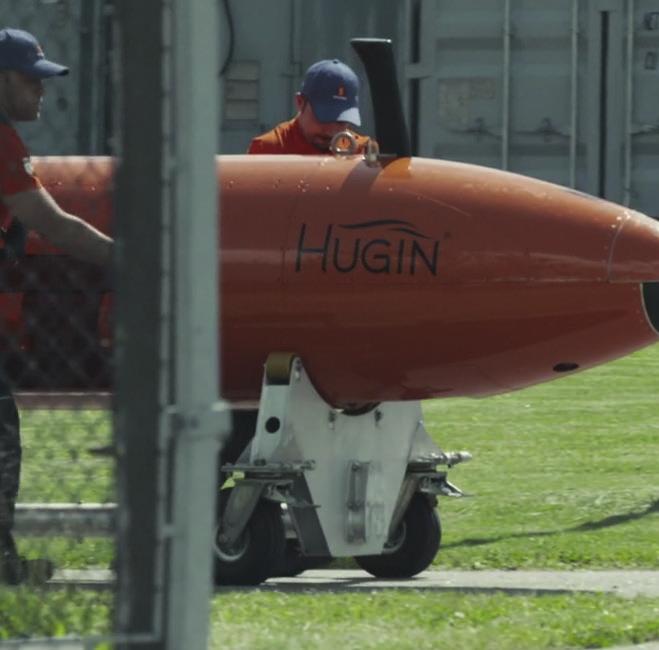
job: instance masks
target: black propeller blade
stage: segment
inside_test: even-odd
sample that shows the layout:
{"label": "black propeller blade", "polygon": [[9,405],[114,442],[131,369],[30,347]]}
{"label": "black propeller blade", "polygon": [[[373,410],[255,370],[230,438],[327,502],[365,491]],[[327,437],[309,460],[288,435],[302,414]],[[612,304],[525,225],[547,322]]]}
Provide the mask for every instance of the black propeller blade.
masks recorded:
{"label": "black propeller blade", "polygon": [[659,332],[659,282],[642,282],[643,292],[643,298],[648,317],[655,330]]}

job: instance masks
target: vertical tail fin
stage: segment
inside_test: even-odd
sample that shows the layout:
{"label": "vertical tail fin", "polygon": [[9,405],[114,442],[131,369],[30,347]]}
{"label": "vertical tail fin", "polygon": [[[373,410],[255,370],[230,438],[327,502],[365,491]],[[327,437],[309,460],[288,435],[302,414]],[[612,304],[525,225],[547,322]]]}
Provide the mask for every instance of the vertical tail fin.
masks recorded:
{"label": "vertical tail fin", "polygon": [[411,157],[411,148],[408,131],[404,116],[399,86],[396,74],[396,67],[391,39],[356,38],[351,40],[351,44],[363,63],[369,82],[373,104],[376,132],[375,137],[383,154],[393,154],[399,157]]}

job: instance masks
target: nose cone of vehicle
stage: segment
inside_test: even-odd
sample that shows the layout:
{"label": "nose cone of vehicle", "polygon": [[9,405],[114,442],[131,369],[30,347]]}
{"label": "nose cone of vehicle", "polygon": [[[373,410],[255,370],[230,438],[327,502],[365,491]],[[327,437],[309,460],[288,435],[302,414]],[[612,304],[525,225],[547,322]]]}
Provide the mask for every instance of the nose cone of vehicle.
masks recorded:
{"label": "nose cone of vehicle", "polygon": [[622,218],[620,225],[615,233],[609,259],[608,272],[608,279],[612,282],[659,282],[659,223],[643,214],[629,210]]}

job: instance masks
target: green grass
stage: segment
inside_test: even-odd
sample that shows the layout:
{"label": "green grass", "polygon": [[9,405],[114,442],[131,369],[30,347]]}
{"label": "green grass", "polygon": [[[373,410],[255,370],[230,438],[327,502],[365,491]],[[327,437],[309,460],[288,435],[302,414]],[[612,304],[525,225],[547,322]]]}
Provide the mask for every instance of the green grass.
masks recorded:
{"label": "green grass", "polygon": [[471,463],[454,468],[448,476],[472,498],[441,500],[440,509],[444,532],[443,547],[435,562],[439,565],[468,568],[567,568],[636,567],[659,568],[659,345],[622,360],[584,373],[522,391],[481,400],[438,400],[424,404],[428,428],[444,449],[468,449],[475,455]]}
{"label": "green grass", "polygon": [[69,589],[56,592],[35,594],[33,590],[26,587],[9,589],[0,589],[0,640],[7,639],[33,636],[42,637],[50,636],[57,637],[75,635],[99,635],[109,633],[112,601],[112,595],[108,592],[97,593],[73,589]]}
{"label": "green grass", "polygon": [[[111,437],[111,415],[104,411],[24,411],[21,425],[24,449],[21,487],[19,502],[96,502],[105,503],[115,501],[114,484],[114,462],[109,458],[91,454],[88,449],[109,444]],[[113,541],[104,539],[47,538],[21,540],[21,552],[29,557],[47,557],[53,560],[59,568],[109,567],[114,554]]]}
{"label": "green grass", "polygon": [[[87,449],[108,444],[111,434],[110,414],[102,411],[27,411],[20,414],[23,445],[23,466],[19,502],[114,502],[113,462],[107,458],[91,455]],[[14,588],[0,587],[0,646],[2,639],[28,637],[108,634],[111,628],[112,593],[108,592],[93,592],[74,588],[53,592],[27,587]],[[46,538],[18,539],[21,553],[29,557],[46,557],[52,559],[59,568],[108,567],[114,555],[113,541],[105,539]]]}
{"label": "green grass", "polygon": [[[427,428],[443,449],[467,449],[474,454],[473,462],[451,469],[448,477],[472,497],[439,501],[444,541],[435,562],[438,568],[659,568],[659,345],[617,362],[527,390],[481,400],[451,399],[424,403]],[[220,593],[213,600],[212,648],[245,649],[305,648],[353,650],[364,648],[426,648],[479,649],[593,648],[659,639],[659,599],[623,599],[610,594],[540,595],[470,594],[447,591],[319,592],[298,594],[237,590]],[[85,448],[106,443],[109,435],[108,416],[92,412],[76,414],[40,413],[24,414],[25,463],[22,501],[113,501],[112,462],[86,455]],[[30,552],[54,555],[63,566],[106,566],[113,552],[109,542],[90,540],[22,542]],[[59,630],[94,631],[110,609],[104,595],[57,600],[60,594],[44,594],[52,600]],[[7,598],[16,591],[1,590],[0,613],[17,609]],[[41,595],[24,593],[27,621],[34,620],[32,600]]]}
{"label": "green grass", "polygon": [[107,445],[111,438],[111,414],[105,411],[97,410],[80,411],[58,410],[50,411],[24,411],[21,415],[21,426],[24,450],[21,487],[19,502],[105,502],[114,501],[114,464],[109,458],[90,454],[89,448]]}
{"label": "green grass", "polygon": [[362,593],[285,594],[281,593],[237,592],[224,594],[215,598],[210,647],[214,650],[342,650],[381,648],[400,650],[416,650],[446,648],[453,650],[539,650],[545,648],[594,648],[659,638],[659,599],[639,599],[630,602],[610,595],[579,594],[575,595],[523,597],[500,594],[466,595],[457,593],[379,591]]}

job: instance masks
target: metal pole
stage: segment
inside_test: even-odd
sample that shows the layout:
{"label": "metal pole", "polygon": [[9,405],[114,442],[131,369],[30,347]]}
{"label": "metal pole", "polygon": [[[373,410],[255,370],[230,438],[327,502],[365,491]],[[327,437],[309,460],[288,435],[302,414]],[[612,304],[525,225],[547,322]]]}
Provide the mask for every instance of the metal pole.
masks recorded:
{"label": "metal pole", "polygon": [[503,85],[502,96],[502,131],[501,154],[501,168],[506,171],[509,167],[510,108],[511,46],[511,0],[505,0],[504,13],[503,40]]}
{"label": "metal pole", "polygon": [[292,36],[290,46],[289,79],[289,85],[290,89],[286,102],[286,111],[291,110],[291,99],[299,89],[300,80],[302,73],[301,37],[302,33],[302,11],[301,0],[290,0],[290,32]]}
{"label": "metal pole", "polygon": [[635,4],[634,0],[628,0],[627,31],[626,91],[625,104],[625,132],[624,149],[625,153],[624,174],[623,202],[625,206],[629,206],[631,202],[632,182],[632,127],[634,91],[633,86],[634,30],[634,24]]}
{"label": "metal pole", "polygon": [[115,217],[116,255],[116,377],[114,431],[118,461],[117,572],[118,589],[115,611],[115,631],[119,638],[152,635],[154,641],[146,646],[136,641],[117,645],[124,650],[163,650],[157,620],[159,569],[156,559],[160,553],[159,510],[163,505],[158,496],[160,415],[159,388],[163,377],[161,360],[162,208],[162,74],[162,0],[120,0],[117,4],[118,27],[115,42],[118,54],[114,69],[119,74],[115,131],[120,138]]}
{"label": "metal pole", "polygon": [[173,359],[176,370],[171,387],[169,450],[173,472],[170,483],[170,509],[165,616],[166,647],[170,650],[205,650],[207,643],[212,576],[212,534],[217,486],[217,460],[220,436],[226,427],[218,401],[218,216],[215,152],[219,129],[219,20],[217,3],[200,0],[172,0],[165,9],[166,101],[169,107],[164,129],[168,144],[169,160],[164,172],[169,191],[172,225],[172,305],[174,313]]}
{"label": "metal pole", "polygon": [[88,0],[80,5],[80,51],[86,54],[80,58],[80,77],[79,86],[80,108],[78,130],[77,154],[93,154],[98,153],[99,109],[99,95],[102,91],[103,84],[98,82],[99,36],[99,5],[98,0]]}
{"label": "metal pole", "polygon": [[570,142],[569,179],[570,187],[576,188],[577,147],[578,143],[578,73],[579,54],[578,52],[579,22],[579,0],[573,0],[572,6],[571,47],[571,91]]}

